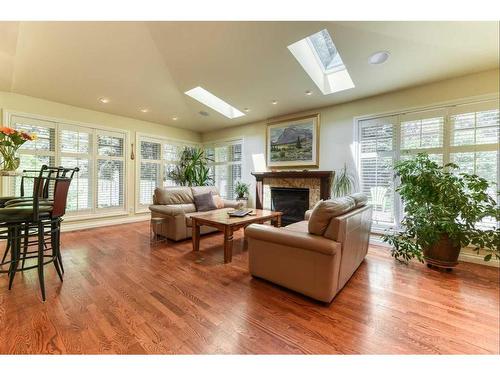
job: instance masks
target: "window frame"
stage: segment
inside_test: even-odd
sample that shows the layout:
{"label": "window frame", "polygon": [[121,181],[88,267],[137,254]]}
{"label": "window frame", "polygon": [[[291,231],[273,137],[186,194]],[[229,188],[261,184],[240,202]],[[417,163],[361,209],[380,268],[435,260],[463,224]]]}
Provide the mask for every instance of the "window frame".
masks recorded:
{"label": "window frame", "polygon": [[[224,147],[239,144],[241,145],[241,161],[223,162],[217,162],[209,163],[209,167],[221,166],[240,165],[241,175],[241,180],[244,181],[244,169],[245,147],[245,142],[244,137],[239,137],[235,138],[230,138],[222,140],[202,143],[205,151],[207,148]],[[215,186],[217,186],[216,180],[214,182]],[[230,197],[226,199],[231,199]]]}
{"label": "window frame", "polygon": [[[475,107],[478,108],[475,112],[485,111],[488,108],[498,108],[499,97],[496,95],[484,95],[476,97],[471,97],[458,100],[439,103],[435,105],[426,107],[415,107],[401,110],[354,117],[353,120],[357,176],[360,186],[362,186],[361,173],[361,127],[362,121],[371,120],[388,117],[395,117],[393,141],[394,162],[401,160],[401,157],[405,155],[414,155],[420,152],[425,152],[431,154],[435,153],[442,154],[443,164],[449,163],[452,154],[463,152],[472,152],[493,151],[500,152],[498,144],[481,144],[453,146],[451,143],[452,131],[451,127],[452,125],[451,116],[460,113],[468,113],[465,108],[469,107],[471,113]],[[401,143],[401,130],[404,116],[409,115],[416,115],[428,112],[443,112],[444,114],[442,147],[403,149]],[[373,223],[372,228],[372,233],[381,233],[390,228],[397,228],[404,215],[401,198],[396,191],[393,197],[394,220],[394,224],[388,224]],[[500,168],[497,164],[497,180],[500,184]],[[500,164],[500,154],[497,154],[497,163]],[[397,187],[399,181],[395,181],[394,186]]]}
{"label": "window frame", "polygon": [[[82,128],[91,130],[92,138],[92,153],[89,159],[92,164],[94,181],[92,181],[93,189],[92,208],[81,213],[75,212],[68,212],[65,221],[70,222],[112,216],[119,216],[128,215],[129,209],[129,165],[128,161],[130,132],[126,130],[89,123],[30,113],[13,110],[3,109],[3,122],[8,126],[12,126],[12,117],[22,117],[34,121],[41,121],[53,123],[55,132],[54,151],[24,150],[19,150],[19,154],[42,155],[46,156],[48,152],[53,154],[55,165],[60,165],[61,157],[72,154],[60,151],[60,135],[59,133],[61,129],[75,129]],[[123,197],[124,203],[123,208],[97,208],[97,159],[100,158],[97,154],[97,135],[99,132],[104,133],[106,132],[123,135],[124,143],[124,153],[123,158],[124,166],[123,187],[124,185]],[[4,178],[1,185],[2,194],[9,195],[13,193],[10,185]]]}
{"label": "window frame", "polygon": [[164,145],[167,144],[175,145],[183,147],[185,146],[198,147],[203,147],[202,143],[183,140],[169,137],[159,136],[148,133],[136,132],[135,138],[136,142],[134,147],[135,153],[135,168],[136,172],[135,181],[135,213],[137,214],[150,212],[149,209],[149,204],[144,205],[140,203],[140,178],[142,158],[141,153],[141,142],[144,141],[160,144],[160,159],[146,159],[145,162],[158,164],[160,172],[157,182],[157,186],[163,187],[166,160],[164,158]]}

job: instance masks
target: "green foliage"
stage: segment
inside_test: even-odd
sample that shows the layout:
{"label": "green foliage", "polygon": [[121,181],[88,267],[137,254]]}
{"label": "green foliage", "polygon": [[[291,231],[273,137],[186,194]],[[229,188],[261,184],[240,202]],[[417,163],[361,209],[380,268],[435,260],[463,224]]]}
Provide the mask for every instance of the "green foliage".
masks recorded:
{"label": "green foliage", "polygon": [[185,147],[180,153],[179,158],[179,162],[174,169],[168,172],[168,177],[181,186],[206,186],[213,185],[214,181],[208,165],[212,160],[207,157],[203,149],[190,147]]}
{"label": "green foliage", "polygon": [[345,196],[351,193],[353,189],[355,184],[355,180],[353,175],[347,170],[347,166],[345,163],[344,166],[335,176],[332,187],[332,195],[335,197],[340,197]]}
{"label": "green foliage", "polygon": [[237,196],[237,198],[241,199],[246,197],[249,193],[249,184],[241,182],[242,181],[237,181],[234,189]]}
{"label": "green foliage", "polygon": [[397,189],[403,201],[405,216],[401,224],[404,229],[401,233],[388,233],[383,236],[383,240],[393,246],[392,254],[396,259],[407,262],[414,257],[423,262],[422,251],[437,242],[442,235],[447,234],[454,244],[462,247],[473,245],[477,254],[482,249],[488,253],[483,260],[488,261],[494,256],[500,260],[499,242],[500,232],[498,227],[487,229],[479,228],[478,223],[486,217],[493,217],[498,222],[500,218],[500,211],[495,200],[488,195],[487,190],[490,186],[487,180],[478,176],[464,173],[456,173],[459,167],[452,163],[442,166],[430,160],[427,154],[421,152],[415,159],[397,162],[395,166],[396,177],[400,179],[400,184]]}

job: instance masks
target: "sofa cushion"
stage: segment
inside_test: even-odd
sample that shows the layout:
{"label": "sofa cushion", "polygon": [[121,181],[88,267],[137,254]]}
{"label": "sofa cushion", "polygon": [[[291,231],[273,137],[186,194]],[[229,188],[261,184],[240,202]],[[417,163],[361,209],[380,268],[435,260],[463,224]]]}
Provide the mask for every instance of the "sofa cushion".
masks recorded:
{"label": "sofa cushion", "polygon": [[350,195],[350,197],[354,200],[355,204],[355,208],[358,208],[366,205],[368,201],[368,197],[366,194],[362,193],[355,193]]}
{"label": "sofa cushion", "polygon": [[308,233],[308,221],[306,220],[302,221],[290,224],[284,227],[288,230],[291,230],[299,232]]}
{"label": "sofa cushion", "polygon": [[333,217],[338,216],[352,210],[355,206],[354,199],[350,197],[342,197],[324,201],[322,200],[317,203],[313,209],[308,224],[309,233],[319,235],[323,235]]}
{"label": "sofa cushion", "polygon": [[165,205],[186,204],[193,203],[193,195],[190,187],[170,187],[166,188],[156,188],[154,192],[154,203],[158,205]]}
{"label": "sofa cushion", "polygon": [[195,205],[198,212],[204,212],[213,210],[218,208],[217,207],[213,198],[212,192],[209,192],[201,194],[196,194],[193,196]]}
{"label": "sofa cushion", "polygon": [[149,207],[150,211],[170,216],[184,215],[184,214],[192,212],[196,212],[196,206],[192,203],[187,204],[169,205],[150,205]]}
{"label": "sofa cushion", "polygon": [[219,195],[220,195],[216,187],[214,186],[194,186],[192,187],[191,188],[192,194],[195,195],[209,193],[209,192],[212,193]]}

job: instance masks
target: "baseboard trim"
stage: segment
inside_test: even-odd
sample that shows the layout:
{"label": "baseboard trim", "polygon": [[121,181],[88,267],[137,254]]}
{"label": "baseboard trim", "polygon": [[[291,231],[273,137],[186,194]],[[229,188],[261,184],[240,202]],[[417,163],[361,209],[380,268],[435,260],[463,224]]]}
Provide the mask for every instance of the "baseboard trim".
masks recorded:
{"label": "baseboard trim", "polygon": [[103,220],[95,221],[88,221],[80,222],[76,221],[70,222],[63,222],[61,228],[61,232],[67,232],[81,230],[91,229],[100,227],[105,226],[109,226],[125,224],[146,221],[150,219],[149,213],[144,215],[140,215],[128,216],[116,218],[116,217]]}
{"label": "baseboard trim", "polygon": [[[465,248],[461,252],[459,256],[459,261],[471,263],[479,264],[492,267],[500,268],[500,261],[496,259],[493,259],[488,262],[484,261],[484,256],[472,253],[470,247],[469,249]],[[387,247],[389,250],[390,246],[381,240],[380,236],[374,233],[370,237],[370,243],[375,245]]]}

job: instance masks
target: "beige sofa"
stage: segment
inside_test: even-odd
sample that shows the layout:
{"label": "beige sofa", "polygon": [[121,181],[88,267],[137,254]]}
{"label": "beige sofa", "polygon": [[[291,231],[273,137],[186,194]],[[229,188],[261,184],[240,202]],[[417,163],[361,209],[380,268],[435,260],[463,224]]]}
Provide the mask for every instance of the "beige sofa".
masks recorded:
{"label": "beige sofa", "polygon": [[344,286],[362,262],[367,253],[372,215],[372,207],[366,204],[366,197],[360,201],[354,200],[326,221],[325,229],[322,235],[309,233],[317,223],[310,223],[307,219],[316,220],[318,215],[314,215],[311,211],[306,212],[306,220],[280,228],[257,224],[253,224],[246,228],[245,233],[248,241],[249,259],[249,270],[252,275],[270,281],[318,300],[329,303]]}
{"label": "beige sofa", "polygon": [[[197,215],[204,214],[207,212],[197,212],[193,196],[194,195],[210,192],[219,197],[220,208],[211,212],[215,211],[232,209],[241,207],[240,202],[221,199],[217,188],[212,186],[203,186],[199,187],[179,187],[155,188],[153,199],[153,205],[149,206],[152,218],[158,217],[165,218],[165,224],[160,227],[159,233],[169,239],[177,241],[186,239],[191,237],[191,217]],[[217,231],[217,229],[210,227],[203,226],[199,229],[201,234]]]}

